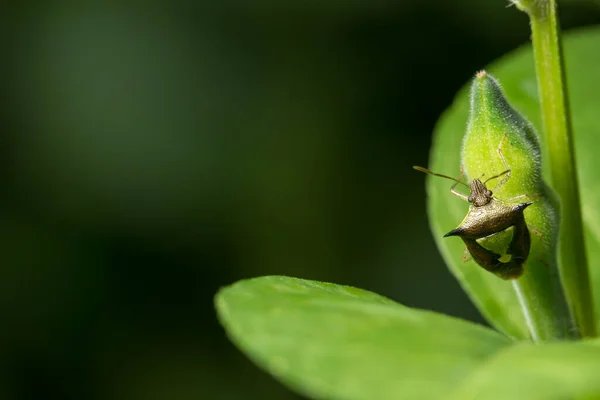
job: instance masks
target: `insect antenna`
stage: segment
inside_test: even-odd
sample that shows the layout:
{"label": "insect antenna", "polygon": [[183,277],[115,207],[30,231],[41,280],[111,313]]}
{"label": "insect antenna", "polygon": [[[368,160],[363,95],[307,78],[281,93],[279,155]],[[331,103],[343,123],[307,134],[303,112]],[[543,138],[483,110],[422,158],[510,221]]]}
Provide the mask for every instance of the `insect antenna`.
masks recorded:
{"label": "insect antenna", "polygon": [[511,172],[511,171],[509,168],[501,173],[493,176],[487,179],[482,183],[486,184],[489,181],[493,179],[498,178],[502,176]]}
{"label": "insect antenna", "polygon": [[467,187],[470,187],[467,184],[453,177],[433,172],[425,168],[418,166],[413,166],[413,169],[428,174],[444,178],[454,181],[459,184],[461,184]]}

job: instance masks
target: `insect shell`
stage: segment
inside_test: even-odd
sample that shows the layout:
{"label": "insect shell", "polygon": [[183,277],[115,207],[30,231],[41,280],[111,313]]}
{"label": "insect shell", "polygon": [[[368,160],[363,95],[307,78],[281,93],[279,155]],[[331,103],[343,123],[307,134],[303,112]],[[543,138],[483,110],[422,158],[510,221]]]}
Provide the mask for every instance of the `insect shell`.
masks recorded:
{"label": "insect shell", "polygon": [[[468,251],[475,262],[488,271],[493,273],[503,279],[515,279],[522,275],[524,269],[523,265],[527,259],[530,249],[530,233],[523,214],[524,210],[533,203],[528,202],[511,205],[493,197],[493,193],[486,186],[486,182],[507,174],[511,171],[509,169],[488,179],[484,182],[478,179],[474,179],[467,185],[458,179],[432,172],[424,168],[415,166],[416,170],[455,181],[450,191],[455,195],[471,203],[469,212],[459,226],[447,233],[443,237],[456,236],[461,238],[465,244]],[[512,227],[514,229],[511,241],[506,252],[511,258],[506,262],[501,261],[502,255],[485,248],[479,243],[477,239],[488,238]],[[455,190],[457,184],[468,186],[470,191],[469,197]]]}

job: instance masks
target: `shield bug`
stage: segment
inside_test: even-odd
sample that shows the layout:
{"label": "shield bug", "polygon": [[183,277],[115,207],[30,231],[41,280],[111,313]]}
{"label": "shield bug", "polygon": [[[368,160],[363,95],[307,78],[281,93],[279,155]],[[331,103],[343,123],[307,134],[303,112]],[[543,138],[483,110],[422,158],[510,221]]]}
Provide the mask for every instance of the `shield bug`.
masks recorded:
{"label": "shield bug", "polygon": [[[532,202],[510,204],[509,201],[528,196],[522,195],[504,202],[494,197],[492,191],[487,188],[486,184],[490,181],[504,176],[504,178],[496,187],[500,187],[510,176],[510,168],[483,181],[474,178],[469,185],[461,181],[462,176],[458,179],[431,171],[422,167],[414,166],[416,170],[429,174],[451,180],[455,182],[450,189],[451,193],[471,204],[468,213],[459,226],[447,233],[443,237],[456,236],[461,238],[474,261],[488,271],[493,273],[503,279],[516,279],[523,273],[523,266],[529,254],[531,240],[530,233],[525,220],[523,212]],[[512,237],[504,256],[482,246],[479,239],[492,238],[496,235],[512,228]],[[470,192],[468,196],[457,191],[456,186],[460,184],[468,187]]]}

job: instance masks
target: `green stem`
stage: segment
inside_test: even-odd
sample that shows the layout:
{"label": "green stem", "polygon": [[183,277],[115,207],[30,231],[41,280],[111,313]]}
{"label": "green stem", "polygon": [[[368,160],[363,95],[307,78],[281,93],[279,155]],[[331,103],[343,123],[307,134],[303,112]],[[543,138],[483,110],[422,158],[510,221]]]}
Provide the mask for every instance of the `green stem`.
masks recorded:
{"label": "green stem", "polygon": [[572,131],[561,48],[556,0],[546,0],[528,1],[522,0],[514,3],[529,15],[531,23],[533,45],[544,132],[548,146],[552,185],[560,199],[561,211],[559,235],[559,269],[563,286],[569,307],[577,323],[582,337],[595,337],[595,319],[586,256],[575,159],[573,145]]}

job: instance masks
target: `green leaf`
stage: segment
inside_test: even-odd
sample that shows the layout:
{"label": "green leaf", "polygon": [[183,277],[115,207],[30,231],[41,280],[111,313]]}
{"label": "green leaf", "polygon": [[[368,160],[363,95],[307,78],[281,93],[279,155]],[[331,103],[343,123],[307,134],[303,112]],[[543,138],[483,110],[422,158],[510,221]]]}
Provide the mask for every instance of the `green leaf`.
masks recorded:
{"label": "green leaf", "polygon": [[[600,213],[597,206],[600,202],[600,181],[597,176],[600,166],[597,141],[600,136],[600,119],[597,114],[600,107],[600,97],[595,85],[600,69],[600,29],[594,28],[566,33],[564,38],[567,78],[570,95],[575,137],[575,144],[586,235],[587,256],[592,266],[600,264]],[[468,205],[449,193],[449,182],[428,177],[428,207],[433,234],[447,264],[476,305],[491,324],[511,337],[521,339],[528,338],[528,330],[515,292],[511,283],[501,280],[478,267],[473,261],[462,262],[464,247],[461,241],[442,237],[445,233],[456,227],[467,213]],[[535,125],[539,133],[541,128],[539,106],[531,46],[525,46],[485,68],[499,80],[509,101]],[[442,117],[436,127],[430,160],[430,169],[443,174],[458,176],[460,172],[460,152],[469,110],[468,88],[466,85],[458,94],[453,104]],[[592,286],[597,294],[600,289],[600,268],[592,268]],[[542,140],[542,160],[544,176],[548,176],[548,167],[545,163],[545,144]],[[596,296],[596,310],[600,309],[600,296]]]}
{"label": "green leaf", "polygon": [[600,392],[600,380],[597,375],[600,370],[600,341],[596,339],[591,341],[547,344],[539,346],[528,344],[518,345],[499,352],[487,363],[468,377],[453,397],[455,400],[482,399],[488,400],[523,399],[531,400],[598,399]]}
{"label": "green leaf", "polygon": [[509,339],[491,330],[475,324],[429,311],[410,309],[376,294],[351,287],[278,276],[269,276],[242,281],[221,290],[215,300],[220,319],[232,341],[260,366],[292,388],[311,397],[326,399],[430,399],[443,398],[466,376],[474,371],[488,356],[511,343]]}

